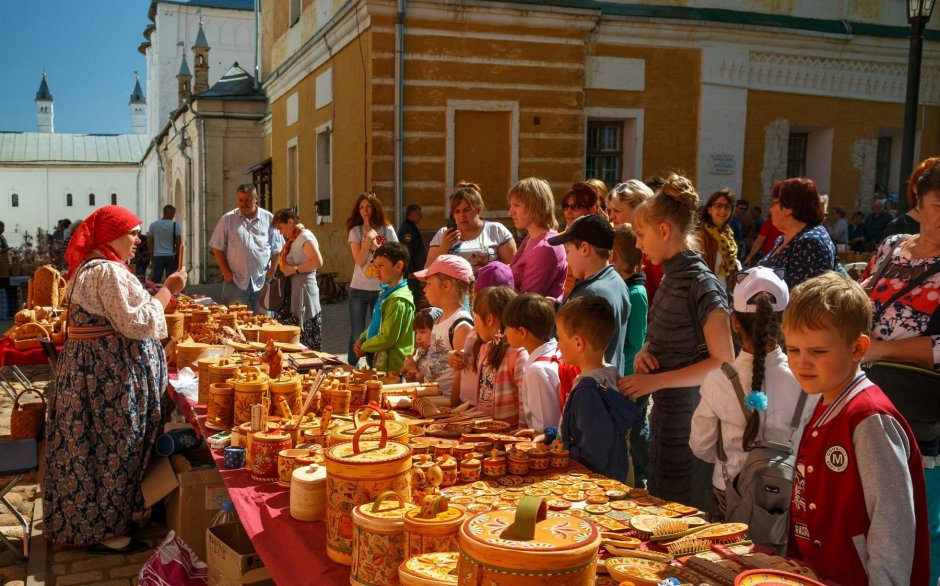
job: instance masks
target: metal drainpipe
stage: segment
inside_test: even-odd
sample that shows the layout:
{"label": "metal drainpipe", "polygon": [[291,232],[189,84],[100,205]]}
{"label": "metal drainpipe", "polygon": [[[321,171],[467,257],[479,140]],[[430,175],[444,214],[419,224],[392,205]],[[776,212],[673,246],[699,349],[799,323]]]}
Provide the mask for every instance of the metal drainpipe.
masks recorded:
{"label": "metal drainpipe", "polygon": [[395,157],[396,161],[395,172],[396,196],[395,201],[396,225],[400,225],[404,218],[404,167],[403,163],[404,153],[403,131],[404,127],[404,44],[405,16],[407,9],[407,0],[398,0],[398,11],[396,19],[396,51],[395,74],[395,109],[396,113],[395,124]]}
{"label": "metal drainpipe", "polygon": [[[185,141],[185,133],[180,133],[180,153],[187,162],[187,217],[192,223],[193,213],[193,204],[194,194],[192,182],[193,180],[193,166],[191,157],[187,154],[185,150],[188,145]],[[192,269],[193,245],[193,233],[192,226],[190,226],[188,237],[187,255],[189,259],[188,263],[184,260],[184,264],[189,264],[188,269]]]}
{"label": "metal drainpipe", "polygon": [[[200,167],[200,183],[202,195],[202,202],[200,217],[200,237],[205,241],[207,234],[206,230],[207,200],[206,153],[205,122],[204,118],[201,114],[194,112],[196,117],[199,122],[199,133],[201,166]],[[199,279],[201,284],[207,284],[208,254],[208,242],[206,241],[201,247],[201,265]]]}

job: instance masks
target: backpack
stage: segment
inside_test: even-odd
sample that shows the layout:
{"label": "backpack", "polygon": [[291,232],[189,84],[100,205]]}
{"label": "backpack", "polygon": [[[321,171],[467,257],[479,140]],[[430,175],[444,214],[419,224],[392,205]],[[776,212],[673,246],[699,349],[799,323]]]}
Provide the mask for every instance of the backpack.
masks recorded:
{"label": "backpack", "polygon": [[563,412],[565,401],[573,388],[576,377],[581,374],[580,368],[574,365],[569,365],[561,358],[560,353],[556,351],[552,356],[543,356],[536,359],[535,362],[551,362],[557,365],[560,384],[559,393],[559,404],[560,412]]}
{"label": "backpack", "polygon": [[749,410],[745,403],[745,396],[735,368],[726,363],[720,367],[734,388],[747,423],[742,443],[748,454],[744,467],[733,479],[728,476],[724,463],[728,460],[722,444],[720,423],[718,429],[717,452],[726,486],[725,494],[726,498],[725,522],[748,523],[750,537],[756,543],[783,553],[786,547],[789,510],[796,456],[792,440],[793,435],[799,427],[807,397],[806,393],[801,393],[791,420],[791,438],[787,445],[757,439],[760,416],[756,410]]}

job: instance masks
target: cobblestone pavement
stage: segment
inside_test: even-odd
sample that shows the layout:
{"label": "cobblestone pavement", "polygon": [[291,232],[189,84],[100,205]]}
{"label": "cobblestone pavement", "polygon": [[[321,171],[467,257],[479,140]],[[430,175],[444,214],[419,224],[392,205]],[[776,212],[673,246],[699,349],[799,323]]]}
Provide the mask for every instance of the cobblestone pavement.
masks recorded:
{"label": "cobblestone pavement", "polygon": [[[105,556],[89,554],[85,548],[75,549],[48,544],[42,539],[41,496],[36,474],[23,479],[15,489],[8,494],[8,499],[26,518],[32,518],[35,510],[36,516],[32,530],[31,553],[29,562],[20,562],[6,547],[0,546],[0,586],[19,586],[48,584],[58,586],[78,585],[115,586],[136,585],[140,568],[152,553],[152,550],[126,556]],[[344,359],[349,332],[348,311],[346,301],[323,305],[324,351],[335,353]],[[156,523],[132,535],[156,548],[169,531],[165,525]],[[13,400],[0,390],[0,442],[8,438]],[[17,545],[21,544],[22,531],[12,515],[4,510],[0,512],[0,530]],[[50,370],[46,365],[21,369],[37,388],[44,388],[50,378]],[[219,300],[221,296],[221,285],[188,286],[190,291],[204,294]],[[9,321],[0,321],[0,333],[5,332],[13,323]]]}

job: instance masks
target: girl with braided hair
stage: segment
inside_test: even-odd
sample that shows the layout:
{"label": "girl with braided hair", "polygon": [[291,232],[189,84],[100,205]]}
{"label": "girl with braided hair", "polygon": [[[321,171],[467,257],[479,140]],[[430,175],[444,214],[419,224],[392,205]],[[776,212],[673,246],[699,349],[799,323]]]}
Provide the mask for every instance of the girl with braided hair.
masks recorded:
{"label": "girl with braided hair", "polygon": [[[747,455],[743,441],[750,414],[756,412],[759,418],[756,440],[796,446],[814,405],[804,405],[797,430],[792,430],[791,423],[802,389],[789,368],[786,354],[780,348],[782,313],[788,302],[789,295],[786,283],[772,270],[762,266],[737,274],[734,296],[733,329],[740,337],[742,349],[732,364],[745,396],[739,397],[729,376],[721,370],[710,372],[701,387],[701,400],[693,416],[689,446],[699,459],[716,463],[712,479],[714,501],[711,513],[715,520],[723,521],[725,517],[725,493],[727,486],[743,468]],[[716,457],[719,439],[727,457],[722,463]]]}

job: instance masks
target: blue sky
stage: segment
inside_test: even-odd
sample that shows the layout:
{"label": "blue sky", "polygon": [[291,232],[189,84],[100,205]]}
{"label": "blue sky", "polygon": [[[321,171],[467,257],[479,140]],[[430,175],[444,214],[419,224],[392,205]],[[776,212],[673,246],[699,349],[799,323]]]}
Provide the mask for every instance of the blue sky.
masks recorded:
{"label": "blue sky", "polygon": [[112,134],[130,132],[128,101],[134,86],[134,70],[140,72],[145,93],[145,58],[136,49],[144,39],[142,33],[149,21],[147,17],[150,0],[0,0],[0,45],[4,74],[3,90],[0,94],[0,131],[36,131],[34,101],[44,67],[49,86],[55,100],[55,131],[66,133],[93,133]]}

